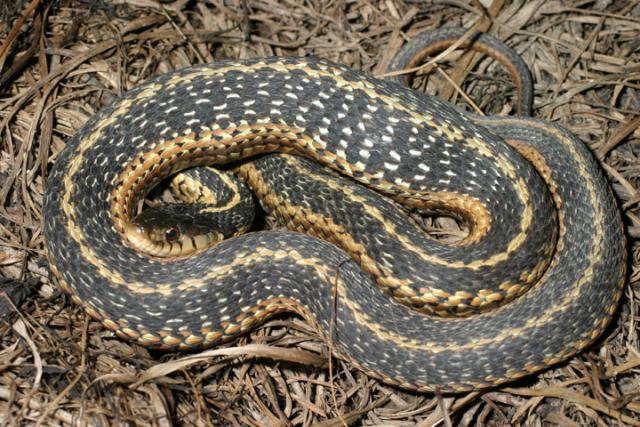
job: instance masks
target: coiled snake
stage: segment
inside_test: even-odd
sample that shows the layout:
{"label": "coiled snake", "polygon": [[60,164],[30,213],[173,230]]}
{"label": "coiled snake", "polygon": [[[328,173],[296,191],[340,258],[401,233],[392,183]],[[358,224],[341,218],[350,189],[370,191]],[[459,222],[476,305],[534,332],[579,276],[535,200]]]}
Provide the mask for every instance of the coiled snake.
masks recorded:
{"label": "coiled snake", "polygon": [[[625,266],[625,248],[620,217],[602,171],[584,144],[556,125],[528,118],[482,117],[462,112],[443,101],[325,60],[312,58],[265,58],[200,65],[168,73],[131,90],[90,119],[67,144],[49,174],[44,204],[44,231],[50,268],[57,283],[93,316],[122,337],[153,348],[196,349],[213,346],[245,332],[275,312],[297,311],[327,336],[329,330],[339,354],[372,376],[398,386],[425,391],[457,392],[496,385],[539,370],[570,357],[594,341],[609,323],[622,292]],[[138,203],[152,187],[171,174],[191,166],[226,164],[258,156],[235,169],[279,223],[312,236],[290,231],[253,232],[218,243],[215,247],[184,257],[149,257],[134,240],[126,237]],[[469,237],[454,245],[428,239],[394,202],[380,198],[380,194],[418,212],[447,211],[469,222]],[[295,154],[313,162],[294,156],[259,156],[271,152]],[[452,32],[438,42],[441,46],[458,33]]]}

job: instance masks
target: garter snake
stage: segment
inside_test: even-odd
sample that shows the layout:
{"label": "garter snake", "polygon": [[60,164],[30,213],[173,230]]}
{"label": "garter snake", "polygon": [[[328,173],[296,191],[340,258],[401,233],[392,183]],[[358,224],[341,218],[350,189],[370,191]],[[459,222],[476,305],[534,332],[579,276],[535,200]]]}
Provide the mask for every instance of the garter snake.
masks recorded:
{"label": "garter snake", "polygon": [[[74,301],[119,336],[156,349],[196,349],[214,346],[248,330],[274,313],[288,310],[300,314],[335,344],[339,354],[370,375],[397,386],[423,391],[459,392],[501,384],[567,359],[594,341],[609,323],[622,293],[625,269],[625,246],[620,216],[602,171],[584,144],[556,125],[528,118],[482,117],[462,112],[443,101],[325,60],[307,57],[223,61],[174,71],[139,85],[96,114],[70,139],[49,174],[44,202],[44,232],[52,276]],[[293,157],[261,157],[237,168],[266,209],[295,231],[308,230],[312,236],[290,231],[253,232],[218,243],[212,249],[165,259],[148,255],[123,237],[142,197],[167,176],[191,166],[225,164],[276,151],[312,159],[313,165]],[[380,193],[412,210],[452,212],[470,222],[470,236],[450,246],[423,237],[394,203],[381,200]]]}

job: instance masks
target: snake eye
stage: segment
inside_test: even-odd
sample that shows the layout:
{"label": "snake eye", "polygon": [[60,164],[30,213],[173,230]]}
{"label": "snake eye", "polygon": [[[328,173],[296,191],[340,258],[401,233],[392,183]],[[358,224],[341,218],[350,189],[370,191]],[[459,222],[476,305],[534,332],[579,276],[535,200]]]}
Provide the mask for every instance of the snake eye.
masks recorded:
{"label": "snake eye", "polygon": [[175,227],[171,227],[166,230],[164,235],[167,242],[170,243],[176,242],[180,237],[180,231]]}

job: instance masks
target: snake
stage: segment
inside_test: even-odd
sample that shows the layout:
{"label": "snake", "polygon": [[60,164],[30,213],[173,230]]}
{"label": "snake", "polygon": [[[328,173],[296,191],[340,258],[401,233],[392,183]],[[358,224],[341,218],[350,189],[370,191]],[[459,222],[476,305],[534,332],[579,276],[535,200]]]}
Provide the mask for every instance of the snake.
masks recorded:
{"label": "snake", "polygon": [[[561,126],[526,116],[479,116],[410,88],[395,79],[381,79],[325,59],[313,57],[272,57],[214,62],[173,71],[147,81],[123,94],[88,120],[65,145],[49,172],[43,204],[43,229],[52,279],[75,303],[119,337],[153,349],[171,351],[196,351],[225,343],[249,331],[277,313],[288,312],[301,316],[332,346],[333,353],[374,378],[396,387],[423,392],[458,393],[501,385],[565,361],[594,342],[612,320],[624,288],[626,259],[625,240],[619,211],[601,167],[585,144]],[[261,207],[279,225],[272,230],[252,230],[251,220],[233,220],[250,233],[213,232],[214,238],[193,238],[207,231],[171,226],[180,220],[166,220],[156,243],[143,223],[156,219],[136,220],[143,200],[153,188],[191,167],[221,167],[237,178],[226,179],[226,193],[211,208],[203,195],[198,210],[222,211],[245,204],[235,195],[247,186]],[[429,53],[454,43],[464,32],[456,29],[426,33],[403,49],[391,68],[408,67]],[[428,237],[414,216],[444,213],[468,224],[469,235],[454,243]],[[531,82],[506,46],[483,35],[466,43],[505,62],[520,87]],[[526,114],[533,90],[520,88],[519,110]]]}

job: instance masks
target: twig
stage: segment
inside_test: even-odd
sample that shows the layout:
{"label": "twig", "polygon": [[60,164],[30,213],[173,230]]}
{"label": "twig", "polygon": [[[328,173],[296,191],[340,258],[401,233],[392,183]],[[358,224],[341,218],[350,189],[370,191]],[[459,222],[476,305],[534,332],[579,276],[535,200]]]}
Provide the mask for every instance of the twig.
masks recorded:
{"label": "twig", "polygon": [[13,43],[26,20],[38,6],[41,0],[32,0],[25,10],[21,16],[16,22],[4,42],[0,47],[0,70],[2,69],[8,54],[10,47]]}

